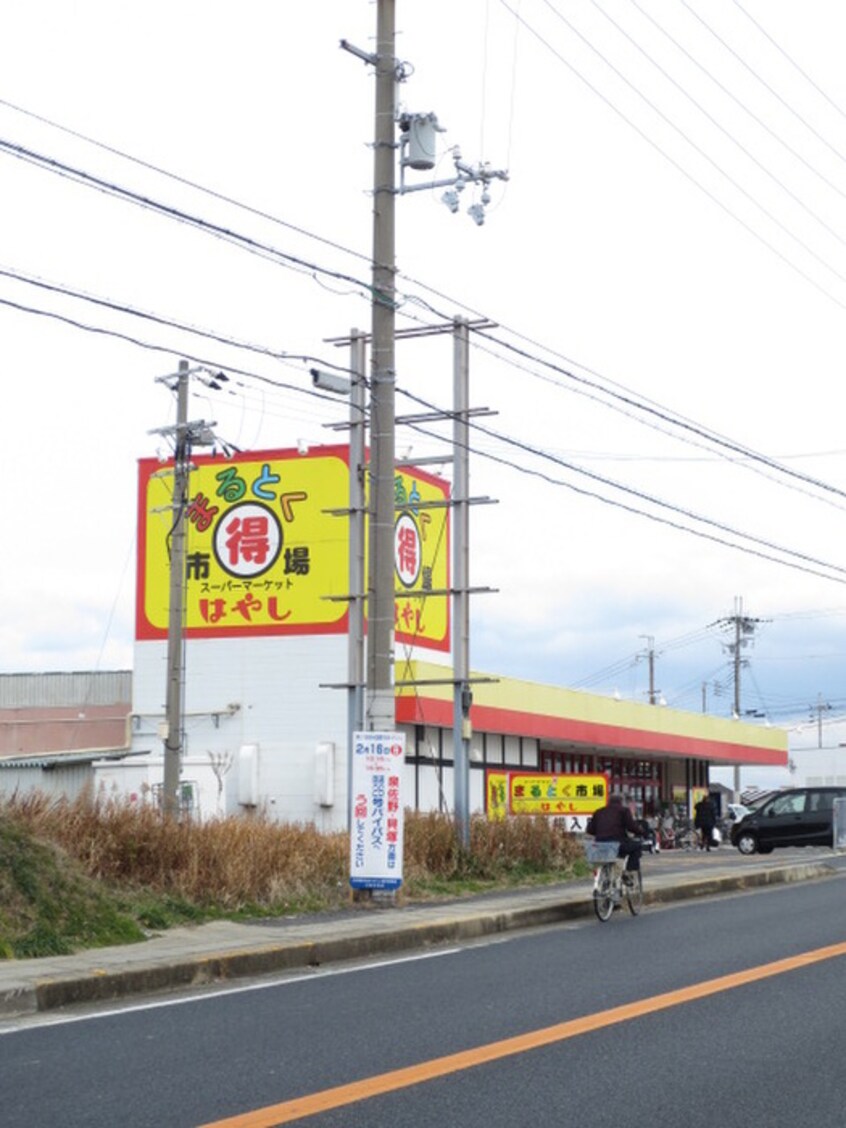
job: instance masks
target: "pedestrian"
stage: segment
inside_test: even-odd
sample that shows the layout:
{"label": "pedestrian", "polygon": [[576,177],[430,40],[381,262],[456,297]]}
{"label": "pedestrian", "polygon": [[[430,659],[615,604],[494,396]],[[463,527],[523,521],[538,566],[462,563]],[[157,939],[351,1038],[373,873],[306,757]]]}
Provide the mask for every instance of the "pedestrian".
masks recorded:
{"label": "pedestrian", "polygon": [[713,832],[716,825],[716,808],[710,794],[706,794],[695,806],[694,812],[694,825],[700,833],[700,848],[709,852],[714,844],[713,837]]}

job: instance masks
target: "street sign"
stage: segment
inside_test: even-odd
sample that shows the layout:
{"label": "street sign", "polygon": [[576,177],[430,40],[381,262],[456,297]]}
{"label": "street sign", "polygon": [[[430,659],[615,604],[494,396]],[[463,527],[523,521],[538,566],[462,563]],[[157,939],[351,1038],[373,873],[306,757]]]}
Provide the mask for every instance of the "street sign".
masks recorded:
{"label": "street sign", "polygon": [[352,766],[352,814],[350,828],[350,884],[353,889],[396,890],[402,883],[403,859],[403,783],[405,748],[405,734],[398,732],[368,732],[353,733]]}

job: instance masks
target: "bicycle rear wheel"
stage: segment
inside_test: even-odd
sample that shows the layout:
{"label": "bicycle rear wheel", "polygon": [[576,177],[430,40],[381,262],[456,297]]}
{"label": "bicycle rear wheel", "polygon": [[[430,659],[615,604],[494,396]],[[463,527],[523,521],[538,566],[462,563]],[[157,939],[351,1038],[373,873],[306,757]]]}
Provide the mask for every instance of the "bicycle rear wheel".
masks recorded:
{"label": "bicycle rear wheel", "polygon": [[643,896],[642,875],[639,869],[638,871],[630,871],[624,880],[624,890],[628,908],[632,915],[637,915],[641,910],[643,903]]}
{"label": "bicycle rear wheel", "polygon": [[597,918],[604,923],[609,920],[613,913],[614,907],[614,886],[612,874],[613,863],[602,865],[595,881],[593,894],[594,902],[594,908]]}

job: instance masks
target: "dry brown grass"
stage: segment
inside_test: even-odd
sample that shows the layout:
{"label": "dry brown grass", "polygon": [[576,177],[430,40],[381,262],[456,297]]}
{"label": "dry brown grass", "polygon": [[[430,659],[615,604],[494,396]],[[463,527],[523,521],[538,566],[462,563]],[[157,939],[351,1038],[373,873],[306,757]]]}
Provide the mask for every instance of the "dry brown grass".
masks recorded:
{"label": "dry brown grass", "polygon": [[[41,794],[32,794],[0,803],[0,817],[11,818],[41,840],[55,844],[79,862],[87,874],[115,888],[146,890],[158,896],[172,896],[226,913],[241,910],[277,911],[327,907],[345,902],[348,896],[348,838],[345,832],[325,834],[310,825],[275,823],[263,817],[226,817],[202,823],[163,817],[155,807],[87,794],[75,800],[53,800]],[[405,889],[408,896],[439,892],[462,892],[474,885],[569,877],[580,852],[573,838],[540,819],[519,819],[497,822],[475,817],[471,824],[471,850],[466,854],[459,849],[452,819],[440,814],[407,812],[405,824]]]}

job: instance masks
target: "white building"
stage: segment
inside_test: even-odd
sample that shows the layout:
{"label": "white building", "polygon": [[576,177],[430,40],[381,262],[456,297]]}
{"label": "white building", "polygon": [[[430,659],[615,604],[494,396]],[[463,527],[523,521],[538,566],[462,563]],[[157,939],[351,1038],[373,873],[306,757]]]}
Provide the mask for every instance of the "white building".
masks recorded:
{"label": "white building", "polygon": [[[347,827],[350,712],[349,631],[348,450],[343,446],[307,451],[256,452],[231,458],[192,457],[183,597],[180,805],[200,817],[260,812],[280,821],[309,822],[326,831]],[[483,812],[505,786],[534,792],[543,813],[567,815],[574,830],[580,820],[561,798],[572,776],[595,777],[627,789],[645,814],[670,805],[689,809],[692,794],[708,786],[712,765],[786,766],[787,738],[780,730],[501,677],[471,674],[470,809]],[[397,538],[401,538],[402,568],[397,567],[396,652],[403,655],[396,696],[396,728],[406,735],[404,801],[415,809],[452,811],[454,802],[453,719],[448,596],[431,594],[449,589],[448,484],[405,467],[397,473]],[[108,750],[97,744],[83,757],[86,777],[96,788],[141,802],[157,802],[163,785],[168,683],[169,553],[174,525],[172,478],[156,460],[141,460],[139,479],[139,546],[136,629],[129,736]],[[51,786],[50,768],[33,761],[14,770],[28,770],[27,786]],[[0,756],[0,791],[19,778]]]}
{"label": "white building", "polygon": [[846,718],[836,718],[832,720],[811,721],[792,729],[789,734],[789,782],[791,786],[846,786]]}

